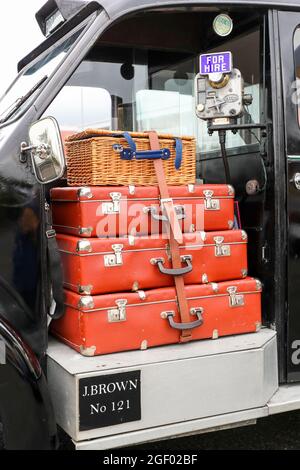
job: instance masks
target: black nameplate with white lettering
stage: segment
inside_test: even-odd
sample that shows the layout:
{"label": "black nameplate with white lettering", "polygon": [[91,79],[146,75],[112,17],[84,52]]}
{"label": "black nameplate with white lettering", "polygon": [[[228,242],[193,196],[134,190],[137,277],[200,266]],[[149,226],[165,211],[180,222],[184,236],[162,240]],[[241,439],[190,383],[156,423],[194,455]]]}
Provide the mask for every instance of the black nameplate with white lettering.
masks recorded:
{"label": "black nameplate with white lettering", "polygon": [[80,379],[79,384],[79,405],[80,423],[79,427],[80,431],[84,431],[141,420],[141,370],[131,372]]}

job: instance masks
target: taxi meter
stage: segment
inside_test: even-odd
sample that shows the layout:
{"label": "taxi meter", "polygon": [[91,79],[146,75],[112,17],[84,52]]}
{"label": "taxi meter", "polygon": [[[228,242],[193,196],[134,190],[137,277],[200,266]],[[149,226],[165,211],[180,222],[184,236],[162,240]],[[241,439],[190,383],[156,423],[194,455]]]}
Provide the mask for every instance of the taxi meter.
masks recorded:
{"label": "taxi meter", "polygon": [[244,112],[244,105],[248,105],[252,103],[252,95],[244,95],[244,82],[240,71],[232,66],[232,56],[231,52],[219,52],[221,53],[204,54],[200,56],[200,73],[196,76],[195,81],[196,111],[197,117],[206,120],[225,119],[224,123],[229,123],[241,116]]}

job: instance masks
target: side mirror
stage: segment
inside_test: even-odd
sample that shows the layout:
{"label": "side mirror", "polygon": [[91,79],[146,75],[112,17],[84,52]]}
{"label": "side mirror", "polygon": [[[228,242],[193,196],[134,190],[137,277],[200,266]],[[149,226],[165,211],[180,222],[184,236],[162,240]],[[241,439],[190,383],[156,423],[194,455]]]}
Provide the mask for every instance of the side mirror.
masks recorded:
{"label": "side mirror", "polygon": [[58,123],[53,117],[46,117],[32,124],[29,130],[29,139],[30,147],[21,146],[21,152],[27,151],[27,150],[31,152],[32,163],[35,175],[39,183],[44,184],[50,183],[62,177],[64,174],[66,166],[62,141]]}

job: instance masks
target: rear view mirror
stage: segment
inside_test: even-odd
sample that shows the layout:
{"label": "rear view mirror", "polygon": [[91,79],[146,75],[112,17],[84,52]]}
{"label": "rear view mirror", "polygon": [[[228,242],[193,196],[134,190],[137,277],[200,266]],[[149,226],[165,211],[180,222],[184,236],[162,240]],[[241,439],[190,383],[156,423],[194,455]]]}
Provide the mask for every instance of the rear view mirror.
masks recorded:
{"label": "rear view mirror", "polygon": [[42,184],[50,183],[62,177],[65,171],[66,166],[62,141],[58,124],[56,120],[51,117],[47,117],[40,120],[31,125],[29,132],[29,139],[30,147],[28,148],[31,152],[32,163],[36,178]]}

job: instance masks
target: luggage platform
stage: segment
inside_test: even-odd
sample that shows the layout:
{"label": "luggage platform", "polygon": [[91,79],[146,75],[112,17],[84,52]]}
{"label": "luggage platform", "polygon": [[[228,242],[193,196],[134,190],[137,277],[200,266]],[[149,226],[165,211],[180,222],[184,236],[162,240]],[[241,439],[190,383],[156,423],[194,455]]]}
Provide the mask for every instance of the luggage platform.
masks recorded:
{"label": "luggage platform", "polygon": [[76,448],[80,450],[110,449],[190,434],[194,434],[239,425],[252,424],[256,419],[269,414],[268,402],[278,389],[276,332],[264,327],[260,332],[217,339],[192,342],[188,344],[160,347],[142,351],[134,351],[89,358],[83,356],[51,337],[48,352],[48,381],[54,405],[57,422],[73,440]]}

